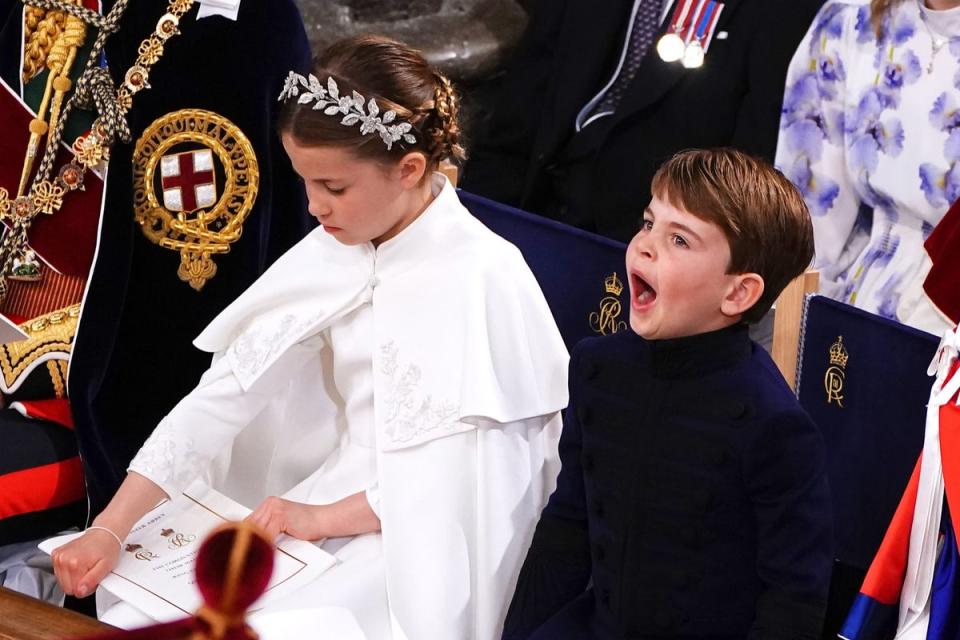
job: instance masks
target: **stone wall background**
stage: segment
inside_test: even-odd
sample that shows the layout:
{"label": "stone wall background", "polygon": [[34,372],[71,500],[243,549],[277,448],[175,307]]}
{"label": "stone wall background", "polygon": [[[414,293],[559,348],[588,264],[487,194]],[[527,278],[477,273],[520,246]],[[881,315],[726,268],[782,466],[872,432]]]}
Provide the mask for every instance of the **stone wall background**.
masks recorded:
{"label": "stone wall background", "polygon": [[297,0],[314,51],[318,51],[337,39],[360,33],[379,33],[404,42],[420,50],[429,61],[451,78],[463,97],[462,121],[468,151],[471,142],[482,130],[491,108],[502,73],[523,33],[532,4],[537,0],[388,0]]}

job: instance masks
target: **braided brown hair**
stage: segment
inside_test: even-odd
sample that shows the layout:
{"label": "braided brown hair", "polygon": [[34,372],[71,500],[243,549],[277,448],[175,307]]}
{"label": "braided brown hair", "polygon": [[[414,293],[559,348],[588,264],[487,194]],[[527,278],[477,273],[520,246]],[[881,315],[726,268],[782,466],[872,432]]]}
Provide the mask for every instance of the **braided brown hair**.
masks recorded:
{"label": "braided brown hair", "polygon": [[278,124],[279,132],[288,134],[304,145],[349,147],[360,157],[394,162],[410,151],[420,151],[426,156],[430,167],[435,167],[441,160],[462,161],[466,156],[460,141],[461,133],[458,121],[459,97],[448,78],[431,67],[419,52],[397,41],[374,35],[361,35],[334,42],[314,60],[312,72],[325,85],[327,77],[334,77],[343,96],[355,90],[368,100],[374,98],[382,111],[395,110],[397,120],[411,123],[416,143],[397,141],[388,149],[377,134],[361,135],[359,127],[342,125],[338,116],[330,116],[312,108],[312,104],[299,104],[296,99],[288,98],[282,107]]}

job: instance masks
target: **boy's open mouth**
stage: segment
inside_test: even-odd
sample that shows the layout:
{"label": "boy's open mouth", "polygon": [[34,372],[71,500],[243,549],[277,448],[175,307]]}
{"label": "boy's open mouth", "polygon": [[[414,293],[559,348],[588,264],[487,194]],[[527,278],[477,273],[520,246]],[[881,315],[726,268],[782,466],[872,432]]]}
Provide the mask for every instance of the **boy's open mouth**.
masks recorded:
{"label": "boy's open mouth", "polygon": [[656,300],[657,294],[656,290],[640,276],[635,273],[630,273],[633,295],[633,304],[637,307],[644,307],[650,305]]}

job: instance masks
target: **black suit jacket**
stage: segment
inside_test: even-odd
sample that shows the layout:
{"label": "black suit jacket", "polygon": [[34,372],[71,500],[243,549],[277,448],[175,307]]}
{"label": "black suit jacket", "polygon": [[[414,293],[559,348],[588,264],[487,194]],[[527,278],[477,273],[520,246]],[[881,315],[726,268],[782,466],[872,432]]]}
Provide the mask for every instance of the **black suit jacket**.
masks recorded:
{"label": "black suit jacket", "polygon": [[[678,63],[664,63],[653,49],[648,53],[586,168],[582,186],[566,204],[571,207],[589,207],[587,228],[626,242],[636,230],[641,213],[650,198],[649,181],[662,162],[681,149],[732,146],[772,161],[775,152],[787,65],[823,0],[726,0],[716,33],[726,32],[726,38],[713,40],[702,69],[687,69]],[[464,173],[463,189],[542,214],[555,194],[548,168],[559,160],[574,131],[575,116],[609,79],[620,55],[633,0],[546,0],[537,3],[527,35],[505,79],[486,134],[477,139]]]}

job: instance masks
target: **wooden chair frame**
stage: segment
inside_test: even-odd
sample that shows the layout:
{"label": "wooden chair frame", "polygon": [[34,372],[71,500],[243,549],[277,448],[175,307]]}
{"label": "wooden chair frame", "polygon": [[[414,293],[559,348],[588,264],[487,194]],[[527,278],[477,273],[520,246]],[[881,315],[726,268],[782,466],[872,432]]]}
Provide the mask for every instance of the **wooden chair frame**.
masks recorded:
{"label": "wooden chair frame", "polygon": [[819,287],[819,273],[814,270],[808,270],[789,283],[776,301],[771,356],[791,388],[795,390],[800,330],[803,314],[803,308],[806,295],[816,293]]}

